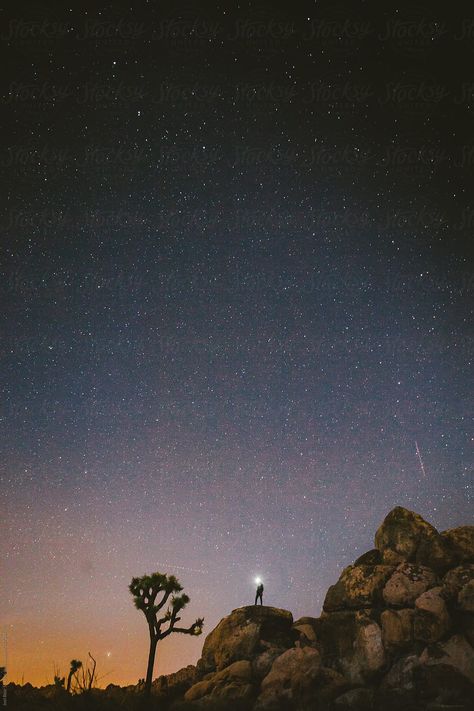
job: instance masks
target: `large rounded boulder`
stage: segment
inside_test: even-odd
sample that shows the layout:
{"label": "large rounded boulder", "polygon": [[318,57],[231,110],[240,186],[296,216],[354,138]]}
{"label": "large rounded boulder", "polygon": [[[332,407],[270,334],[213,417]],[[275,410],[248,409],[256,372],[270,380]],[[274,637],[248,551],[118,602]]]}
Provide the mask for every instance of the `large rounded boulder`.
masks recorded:
{"label": "large rounded boulder", "polygon": [[444,637],[449,631],[451,626],[451,622],[445,601],[442,595],[442,587],[437,587],[426,591],[417,599],[415,605],[414,628],[414,639],[427,643],[433,643],[438,641]]}
{"label": "large rounded boulder", "polygon": [[418,514],[401,507],[395,507],[385,518],[375,535],[375,546],[382,554],[384,563],[396,565],[402,562],[415,562],[431,568],[438,573],[443,573],[453,565],[453,557],[451,547],[448,542],[432,525],[427,522]]}
{"label": "large rounded boulder", "polygon": [[[458,709],[472,709],[472,701],[474,697],[474,650],[462,635],[455,635],[444,642],[427,646],[420,656],[421,672],[419,679],[419,688],[425,698],[433,698],[439,703],[459,703]],[[443,708],[440,704],[439,708]]]}
{"label": "large rounded boulder", "polygon": [[469,582],[474,580],[474,564],[469,564],[456,567],[447,572],[442,581],[443,593],[446,600],[455,604],[458,602],[458,596],[461,591]]}
{"label": "large rounded boulder", "polygon": [[382,565],[352,565],[344,569],[337,583],[329,588],[323,606],[324,612],[330,612],[348,609],[360,609],[379,605],[382,601],[382,592],[387,581],[395,570],[394,566]]}
{"label": "large rounded boulder", "polygon": [[187,690],[184,696],[185,701],[192,702],[197,702],[201,705],[205,702],[211,703],[223,700],[227,702],[238,701],[245,701],[250,699],[254,692],[254,688],[251,682],[252,678],[252,671],[250,661],[242,660],[233,663],[224,669],[209,675],[203,680],[196,683]]}
{"label": "large rounded boulder", "polygon": [[222,669],[234,662],[240,660],[252,660],[265,650],[271,648],[279,649],[283,651],[292,645],[298,634],[293,628],[293,618],[291,613],[287,610],[266,606],[253,605],[240,608],[233,610],[231,614],[221,620],[217,627],[209,633],[204,643],[201,658],[198,663],[198,668],[201,673]]}
{"label": "large rounded boulder", "polygon": [[448,546],[457,564],[474,563],[474,526],[465,525],[442,532],[441,536]]}
{"label": "large rounded boulder", "polygon": [[383,590],[383,598],[385,603],[391,607],[408,607],[413,606],[417,597],[436,584],[436,577],[433,571],[425,566],[409,563],[401,563],[386,584]]}
{"label": "large rounded boulder", "polygon": [[275,660],[268,675],[262,680],[261,689],[256,708],[260,711],[284,708],[297,700],[300,704],[314,687],[319,675],[321,663],[319,652],[315,649],[309,647],[301,648],[288,649]]}
{"label": "large rounded boulder", "polygon": [[411,646],[413,642],[413,629],[414,609],[389,609],[382,611],[380,620],[382,629],[382,638],[384,646],[388,651],[394,651],[402,650]]}

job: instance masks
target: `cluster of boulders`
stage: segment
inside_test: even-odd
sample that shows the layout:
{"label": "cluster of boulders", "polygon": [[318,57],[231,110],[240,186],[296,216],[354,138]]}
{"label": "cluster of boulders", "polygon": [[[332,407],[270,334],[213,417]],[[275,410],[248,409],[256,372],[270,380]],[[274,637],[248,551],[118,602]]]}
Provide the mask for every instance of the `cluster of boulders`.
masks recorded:
{"label": "cluster of boulders", "polygon": [[234,610],[207,636],[199,663],[154,681],[153,692],[171,706],[201,709],[223,708],[259,711],[319,710],[386,711],[474,711],[474,526],[465,526],[440,533],[416,513],[397,507],[388,514],[375,536],[375,548],[344,569],[338,581],[328,589],[320,618],[304,617],[294,622],[290,611],[264,606],[249,606]]}

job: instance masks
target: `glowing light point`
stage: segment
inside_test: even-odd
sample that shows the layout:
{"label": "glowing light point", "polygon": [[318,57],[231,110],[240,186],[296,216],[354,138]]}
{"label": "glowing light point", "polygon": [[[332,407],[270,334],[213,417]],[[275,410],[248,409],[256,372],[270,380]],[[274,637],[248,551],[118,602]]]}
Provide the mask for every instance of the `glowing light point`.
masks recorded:
{"label": "glowing light point", "polygon": [[262,583],[262,579],[260,577],[256,577],[255,579],[255,583],[258,585]]}

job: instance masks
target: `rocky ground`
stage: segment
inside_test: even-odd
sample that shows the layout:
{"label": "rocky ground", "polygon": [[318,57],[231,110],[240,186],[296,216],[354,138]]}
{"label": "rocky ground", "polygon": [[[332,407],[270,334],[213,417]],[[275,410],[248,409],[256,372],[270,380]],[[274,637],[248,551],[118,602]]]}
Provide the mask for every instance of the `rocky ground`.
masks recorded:
{"label": "rocky ground", "polygon": [[[389,513],[375,535],[375,547],[342,571],[339,580],[328,590],[320,618],[304,617],[295,621],[289,611],[265,606],[250,606],[237,609],[221,621],[205,640],[201,657],[197,664],[154,680],[151,708],[262,711],[474,711],[474,526],[465,526],[439,533],[416,513],[398,507]],[[124,689],[111,685],[97,694],[89,703],[107,702],[107,708],[128,708],[138,701],[137,688]],[[21,688],[15,687],[10,689],[21,701]]]}

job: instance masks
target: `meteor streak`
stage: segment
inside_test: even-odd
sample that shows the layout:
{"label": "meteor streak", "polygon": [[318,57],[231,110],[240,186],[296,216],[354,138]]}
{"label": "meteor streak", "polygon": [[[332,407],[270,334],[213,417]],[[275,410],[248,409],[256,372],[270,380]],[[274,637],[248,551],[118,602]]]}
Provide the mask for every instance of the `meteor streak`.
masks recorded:
{"label": "meteor streak", "polygon": [[420,451],[418,445],[417,441],[415,441],[416,449],[416,453],[419,460],[420,465],[423,476],[424,477],[426,477],[426,474],[423,462]]}

